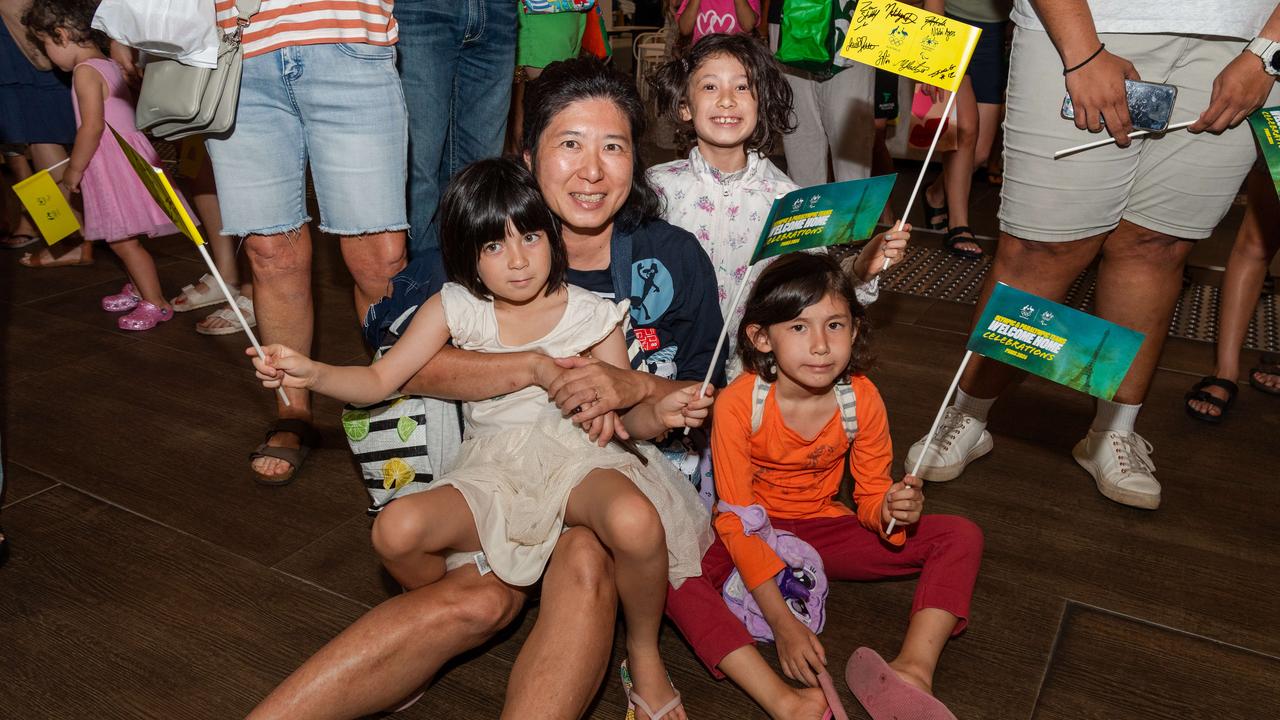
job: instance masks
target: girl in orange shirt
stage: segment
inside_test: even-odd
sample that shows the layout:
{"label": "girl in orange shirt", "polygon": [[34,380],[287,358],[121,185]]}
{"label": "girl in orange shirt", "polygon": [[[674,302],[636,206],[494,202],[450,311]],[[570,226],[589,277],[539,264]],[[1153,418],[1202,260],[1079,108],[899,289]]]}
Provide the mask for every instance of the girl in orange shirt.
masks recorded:
{"label": "girl in orange shirt", "polygon": [[[719,394],[711,436],[716,490],[723,504],[764,507],[774,530],[789,531],[816,548],[830,580],[874,580],[920,574],[906,636],[897,658],[887,663],[870,648],[858,648],[847,666],[846,681],[872,718],[909,717],[925,720],[955,719],[931,693],[933,671],[946,640],[964,628],[982,551],[982,531],[965,518],[938,515],[922,516],[921,480],[911,475],[896,484],[890,477],[892,450],[884,404],[874,384],[863,373],[869,364],[869,327],[849,281],[836,262],[824,254],[793,253],[772,264],[754,285],[737,335],[744,373]],[[703,574],[668,592],[667,612],[714,675],[733,679],[774,718],[842,718],[834,693],[818,690],[828,661],[821,641],[789,609],[776,582],[787,566],[760,536],[746,534],[738,514],[720,511],[713,520],[719,538],[703,558]],[[752,637],[720,598],[721,589],[735,568],[773,632],[784,675],[809,687],[796,689],[777,675],[754,647]],[[852,508],[836,499],[846,463],[853,477]],[[850,394],[836,385],[845,383],[851,388],[857,430],[846,427]],[[898,524],[892,536],[883,532],[893,518]]]}

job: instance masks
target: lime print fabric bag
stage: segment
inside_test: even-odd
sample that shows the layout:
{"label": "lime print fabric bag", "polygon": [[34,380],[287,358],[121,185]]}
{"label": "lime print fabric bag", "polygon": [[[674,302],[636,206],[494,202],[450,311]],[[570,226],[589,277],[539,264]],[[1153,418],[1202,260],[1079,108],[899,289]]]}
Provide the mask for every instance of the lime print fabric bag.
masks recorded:
{"label": "lime print fabric bag", "polygon": [[523,0],[525,11],[530,14],[545,14],[565,12],[583,12],[595,7],[595,0]]}

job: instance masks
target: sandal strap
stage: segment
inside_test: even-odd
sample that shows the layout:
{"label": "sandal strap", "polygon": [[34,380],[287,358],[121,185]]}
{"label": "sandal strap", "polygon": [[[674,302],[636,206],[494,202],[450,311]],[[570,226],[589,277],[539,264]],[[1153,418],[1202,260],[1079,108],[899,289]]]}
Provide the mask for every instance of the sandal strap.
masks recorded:
{"label": "sandal strap", "polygon": [[1219,410],[1224,411],[1230,406],[1232,400],[1224,400],[1203,390],[1187,393],[1186,402],[1198,401],[1205,402],[1218,408]]}
{"label": "sandal strap", "polygon": [[1228,402],[1234,398],[1238,392],[1238,386],[1235,382],[1215,376],[1205,376],[1191,388],[1193,392],[1203,392],[1206,387],[1217,387],[1226,391],[1229,395]]}
{"label": "sandal strap", "polygon": [[969,226],[956,226],[952,228],[949,228],[946,237],[947,241],[951,241],[961,235],[966,233],[970,236],[967,238],[962,238],[960,241],[977,239],[973,237],[974,234]]}

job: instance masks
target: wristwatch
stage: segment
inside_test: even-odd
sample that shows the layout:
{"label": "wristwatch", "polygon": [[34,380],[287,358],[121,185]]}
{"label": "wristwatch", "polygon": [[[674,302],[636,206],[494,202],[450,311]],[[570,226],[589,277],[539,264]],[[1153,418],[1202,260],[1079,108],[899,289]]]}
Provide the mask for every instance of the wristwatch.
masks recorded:
{"label": "wristwatch", "polygon": [[1259,57],[1262,61],[1264,69],[1269,75],[1280,76],[1280,43],[1261,37],[1257,37],[1248,43],[1245,49]]}

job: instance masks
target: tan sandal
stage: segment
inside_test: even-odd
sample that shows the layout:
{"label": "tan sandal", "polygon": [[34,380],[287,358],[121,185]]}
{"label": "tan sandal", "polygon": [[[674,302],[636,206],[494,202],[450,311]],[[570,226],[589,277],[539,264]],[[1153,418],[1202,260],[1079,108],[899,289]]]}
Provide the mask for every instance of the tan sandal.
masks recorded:
{"label": "tan sandal", "polygon": [[[244,328],[240,323],[231,307],[226,307],[213,312],[195,326],[196,332],[203,335],[214,336],[230,335],[243,332]],[[235,301],[236,305],[241,311],[250,329],[257,325],[252,300],[242,295],[238,295]],[[225,326],[210,328],[200,324],[209,319],[219,319],[229,324]]]}

